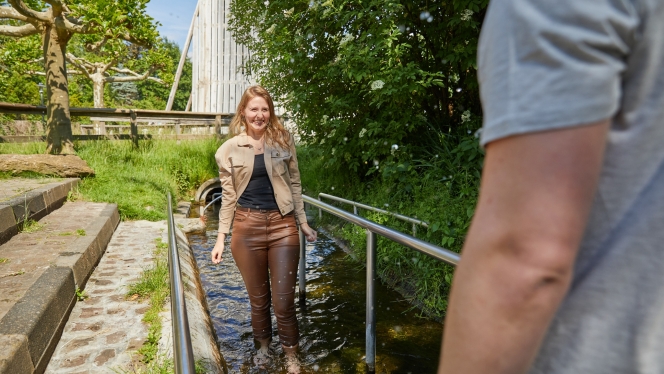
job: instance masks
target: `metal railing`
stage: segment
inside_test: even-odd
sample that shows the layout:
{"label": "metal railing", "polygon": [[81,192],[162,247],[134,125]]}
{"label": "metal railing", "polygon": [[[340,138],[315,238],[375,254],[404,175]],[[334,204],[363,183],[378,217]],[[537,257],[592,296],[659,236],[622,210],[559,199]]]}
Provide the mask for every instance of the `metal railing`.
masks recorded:
{"label": "metal railing", "polygon": [[168,205],[167,211],[168,227],[168,253],[170,284],[171,293],[170,297],[171,301],[171,315],[172,319],[174,351],[173,352],[175,374],[195,374],[195,366],[189,326],[183,285],[182,281],[175,229],[175,225],[172,210],[171,196],[170,191],[167,195]]}
{"label": "metal railing", "polygon": [[[349,204],[353,206],[353,214],[358,215],[357,208],[361,208],[367,210],[379,213],[388,215],[393,217],[407,222],[412,223],[412,230],[413,236],[416,236],[417,230],[416,231],[417,224],[426,228],[429,227],[427,222],[419,220],[415,218],[409,217],[403,215],[360,203],[335,196],[323,193],[319,193],[319,201],[322,197],[328,199],[343,203]],[[319,218],[322,218],[322,211],[323,210],[319,209]]]}
{"label": "metal railing", "polygon": [[[375,371],[376,348],[375,293],[376,261],[377,234],[388,239],[455,266],[460,260],[459,254],[444,248],[426,242],[416,238],[376,223],[308,196],[303,195],[304,202],[354,224],[366,229],[367,236],[366,275],[366,351],[365,362],[370,373]],[[305,248],[306,244],[304,236],[300,231],[300,257],[299,276],[300,302],[303,304],[305,284]]]}

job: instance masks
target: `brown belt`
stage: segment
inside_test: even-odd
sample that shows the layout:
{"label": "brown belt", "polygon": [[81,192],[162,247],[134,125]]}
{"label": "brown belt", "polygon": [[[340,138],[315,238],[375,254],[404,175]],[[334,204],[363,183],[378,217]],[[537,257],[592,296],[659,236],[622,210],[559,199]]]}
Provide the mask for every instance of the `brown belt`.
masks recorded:
{"label": "brown belt", "polygon": [[277,208],[277,210],[272,210],[263,209],[251,208],[243,207],[238,205],[236,208],[237,211],[250,212],[270,213],[277,212],[281,213],[280,212]]}

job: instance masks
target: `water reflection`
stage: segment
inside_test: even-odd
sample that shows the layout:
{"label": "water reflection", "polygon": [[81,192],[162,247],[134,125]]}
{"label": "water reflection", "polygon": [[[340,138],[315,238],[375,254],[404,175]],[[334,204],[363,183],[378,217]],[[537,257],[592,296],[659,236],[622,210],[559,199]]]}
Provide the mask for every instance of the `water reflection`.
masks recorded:
{"label": "water reflection", "polygon": [[[307,247],[307,302],[305,310],[297,308],[300,331],[300,357],[303,364],[303,373],[366,373],[364,361],[365,339],[365,269],[348,260],[346,254],[334,244],[332,240],[319,233],[319,240]],[[248,373],[283,373],[283,356],[276,331],[276,321],[273,316],[272,362],[260,367],[254,363],[255,350],[250,322],[250,307],[242,279],[230,252],[230,236],[227,240],[222,262],[216,266],[210,261],[209,254],[216,240],[217,210],[208,209],[208,230],[206,234],[194,234],[189,237],[200,271],[218,341],[222,352],[231,372]],[[417,312],[397,293],[377,283],[376,288],[376,317],[377,373],[432,373],[436,371],[442,331],[440,324],[419,318]]]}

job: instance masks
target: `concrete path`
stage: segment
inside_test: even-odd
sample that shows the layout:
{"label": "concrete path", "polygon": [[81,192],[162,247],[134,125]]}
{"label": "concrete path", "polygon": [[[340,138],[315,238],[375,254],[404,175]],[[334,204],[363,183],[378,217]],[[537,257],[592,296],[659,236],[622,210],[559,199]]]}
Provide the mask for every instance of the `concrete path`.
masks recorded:
{"label": "concrete path", "polygon": [[143,316],[149,307],[148,303],[125,298],[129,285],[136,282],[145,268],[151,267],[158,237],[167,244],[167,227],[165,222],[131,221],[121,222],[110,241],[105,254],[91,276],[84,291],[89,297],[76,303],[45,373],[133,373],[139,365],[134,354],[147,338],[147,327],[142,321]]}

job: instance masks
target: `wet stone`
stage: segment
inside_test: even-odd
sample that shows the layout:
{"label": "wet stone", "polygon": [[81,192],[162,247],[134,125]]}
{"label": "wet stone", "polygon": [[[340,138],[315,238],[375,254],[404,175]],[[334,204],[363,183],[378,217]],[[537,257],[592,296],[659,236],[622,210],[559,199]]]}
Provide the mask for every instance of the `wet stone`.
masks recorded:
{"label": "wet stone", "polygon": [[89,354],[84,354],[71,359],[69,358],[65,359],[63,363],[62,364],[63,367],[75,367],[83,365],[86,361],[89,356]]}
{"label": "wet stone", "polygon": [[94,360],[94,361],[97,366],[101,366],[107,362],[111,359],[116,356],[115,350],[113,349],[106,349],[101,352]]}
{"label": "wet stone", "polygon": [[106,343],[109,344],[114,344],[119,342],[124,338],[126,337],[126,333],[120,331],[109,335],[106,338]]}
{"label": "wet stone", "polygon": [[103,323],[101,322],[98,322],[91,324],[75,323],[73,328],[72,331],[83,331],[87,330],[95,332],[101,330]]}
{"label": "wet stone", "polygon": [[83,318],[89,318],[100,314],[103,310],[103,308],[83,308],[80,317]]}
{"label": "wet stone", "polygon": [[99,290],[94,290],[95,294],[103,294],[110,293],[114,291],[114,289],[101,289]]}
{"label": "wet stone", "polygon": [[146,313],[150,308],[149,306],[146,306],[135,310],[136,313],[141,315]]}
{"label": "wet stone", "polygon": [[66,352],[70,352],[78,349],[79,348],[87,346],[93,339],[91,338],[86,338],[82,339],[78,339],[74,340],[68,344],[65,350]]}
{"label": "wet stone", "polygon": [[125,311],[121,309],[109,309],[107,312],[107,314],[112,315],[124,315]]}
{"label": "wet stone", "polygon": [[96,283],[94,284],[102,286],[104,285],[108,285],[113,283],[113,281],[107,280],[98,280],[94,282]]}
{"label": "wet stone", "polygon": [[128,346],[127,345],[127,349],[132,351],[135,350],[136,350],[143,346],[145,340],[140,338],[133,338],[135,339],[131,339]]}

